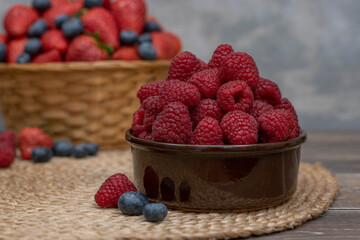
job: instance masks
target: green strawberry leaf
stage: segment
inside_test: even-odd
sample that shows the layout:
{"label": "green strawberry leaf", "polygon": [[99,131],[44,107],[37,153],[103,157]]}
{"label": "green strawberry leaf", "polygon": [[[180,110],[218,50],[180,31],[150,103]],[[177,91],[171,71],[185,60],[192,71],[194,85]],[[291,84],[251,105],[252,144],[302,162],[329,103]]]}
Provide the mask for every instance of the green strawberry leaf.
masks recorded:
{"label": "green strawberry leaf", "polygon": [[104,50],[111,56],[114,51],[114,49],[110,46],[100,41],[100,36],[99,32],[97,32],[93,33],[87,32],[87,34],[95,39],[98,46],[99,47]]}
{"label": "green strawberry leaf", "polygon": [[54,132],[48,129],[43,129],[44,132],[49,135],[53,137],[55,135]]}
{"label": "green strawberry leaf", "polygon": [[83,9],[73,15],[75,16],[73,17],[80,18],[89,10],[85,8]]}

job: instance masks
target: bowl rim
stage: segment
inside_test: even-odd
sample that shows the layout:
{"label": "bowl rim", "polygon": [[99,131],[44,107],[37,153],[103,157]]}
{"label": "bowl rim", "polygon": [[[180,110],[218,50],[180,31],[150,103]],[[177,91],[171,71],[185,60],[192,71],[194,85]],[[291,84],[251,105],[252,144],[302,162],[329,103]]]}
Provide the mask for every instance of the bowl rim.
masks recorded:
{"label": "bowl rim", "polygon": [[127,142],[138,147],[145,148],[167,151],[195,152],[205,153],[230,153],[237,152],[254,153],[259,154],[259,152],[263,153],[278,152],[284,151],[292,149],[297,148],[307,140],[307,134],[302,128],[300,134],[298,137],[285,141],[273,143],[266,143],[243,145],[198,145],[180,144],[164,143],[141,139],[134,136],[131,132],[131,128],[126,131],[125,136]]}

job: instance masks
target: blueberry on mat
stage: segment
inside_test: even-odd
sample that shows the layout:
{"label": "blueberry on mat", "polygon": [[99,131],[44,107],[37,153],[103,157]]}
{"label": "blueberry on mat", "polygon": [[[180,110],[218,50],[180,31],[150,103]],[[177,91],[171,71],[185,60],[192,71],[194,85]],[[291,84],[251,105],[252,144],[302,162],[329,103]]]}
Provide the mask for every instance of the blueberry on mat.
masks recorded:
{"label": "blueberry on mat", "polygon": [[33,161],[36,163],[44,163],[50,161],[53,155],[52,151],[48,148],[44,147],[38,147],[34,149],[31,156],[32,156]]}
{"label": "blueberry on mat", "polygon": [[147,221],[152,222],[159,222],[163,220],[164,220],[167,215],[168,211],[166,206],[164,204],[160,203],[153,203],[146,205],[143,211],[144,216]]}
{"label": "blueberry on mat", "polygon": [[73,152],[73,146],[70,142],[66,141],[58,141],[54,143],[53,148],[54,154],[55,156],[66,157],[71,156]]}
{"label": "blueberry on mat", "polygon": [[73,149],[73,154],[75,158],[85,158],[88,154],[84,145],[76,145]]}
{"label": "blueberry on mat", "polygon": [[99,148],[98,144],[94,143],[85,143],[84,146],[88,154],[88,155],[93,156],[94,156],[98,153],[99,149]]}
{"label": "blueberry on mat", "polygon": [[149,202],[146,196],[138,192],[127,192],[123,194],[119,198],[118,202],[118,206],[122,213],[126,215],[134,216],[141,215],[143,212],[144,207],[148,204],[149,204]]}

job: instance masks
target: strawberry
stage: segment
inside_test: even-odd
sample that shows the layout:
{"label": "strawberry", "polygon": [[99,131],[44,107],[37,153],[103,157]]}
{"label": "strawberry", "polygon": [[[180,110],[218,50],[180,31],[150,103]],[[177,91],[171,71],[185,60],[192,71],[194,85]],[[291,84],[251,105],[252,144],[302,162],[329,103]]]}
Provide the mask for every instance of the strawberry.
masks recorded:
{"label": "strawberry", "polygon": [[53,142],[51,136],[47,134],[41,129],[34,127],[25,127],[19,132],[18,136],[18,140],[19,146],[21,153],[23,159],[30,160],[31,158],[32,151],[37,147],[46,147],[50,149],[51,149],[53,145]]}
{"label": "strawberry", "polygon": [[126,30],[131,30],[139,34],[143,31],[145,25],[146,11],[146,5],[144,0],[117,0],[111,4],[111,11],[114,17],[118,27],[119,32]]}
{"label": "strawberry", "polygon": [[[70,0],[50,0],[51,2],[51,6],[53,7],[57,7],[67,4],[74,2],[76,1]],[[79,1],[82,5],[84,1],[85,0],[78,0],[78,3]]]}
{"label": "strawberry", "polygon": [[106,46],[107,45],[102,44],[94,38],[86,35],[80,35],[71,41],[65,59],[65,61],[94,61],[107,60],[109,59],[109,55],[107,51],[105,50]]}
{"label": "strawberry", "polygon": [[133,46],[122,46],[112,55],[112,59],[115,60],[141,60],[141,57],[139,56],[137,47]]}
{"label": "strawberry", "polygon": [[62,0],[65,2],[63,3],[58,3],[59,5],[55,7],[55,6],[52,7],[47,10],[43,13],[43,18],[51,28],[55,28],[55,21],[58,16],[64,14],[68,14],[66,15],[72,16],[76,13],[78,13],[83,7],[83,1],[77,0],[72,1],[68,0],[66,1],[69,1],[65,4],[66,0]]}
{"label": "strawberry", "polygon": [[118,36],[119,34],[115,20],[111,13],[107,10],[101,7],[97,7],[91,9],[84,14],[81,19],[83,23],[85,31],[95,34],[95,33],[99,34],[100,41],[110,46],[115,50],[119,48],[119,41]]}
{"label": "strawberry", "polygon": [[32,61],[34,63],[40,63],[57,62],[62,62],[62,57],[59,51],[55,49],[53,49],[47,52],[42,53],[34,57]]}
{"label": "strawberry", "polygon": [[164,32],[163,33],[169,37],[173,50],[173,55],[172,57],[176,56],[181,50],[182,48],[182,43],[179,37],[176,35],[170,32],[166,32],[168,31]]}
{"label": "strawberry", "polygon": [[168,35],[161,32],[152,32],[151,34],[153,46],[156,48],[157,55],[157,59],[168,59],[172,58],[175,54],[174,53],[174,49],[170,38]]}
{"label": "strawberry", "polygon": [[8,36],[14,38],[19,38],[24,37],[27,33],[29,28],[39,17],[39,16],[36,10],[28,6],[24,5],[15,5],[9,9],[5,16],[4,21],[4,27],[7,32]]}
{"label": "strawberry", "polygon": [[58,50],[60,53],[61,54],[65,54],[68,48],[68,42],[66,38],[64,36],[61,30],[55,29],[54,30],[50,30],[45,33],[41,36],[42,49],[46,52],[54,49]]}
{"label": "strawberry", "polygon": [[6,44],[7,43],[7,39],[8,40],[6,35],[0,34],[0,43],[2,43]]}
{"label": "strawberry", "polygon": [[23,39],[19,39],[13,40],[8,43],[7,58],[7,62],[10,63],[16,63],[17,61],[18,56],[22,54],[24,51],[25,44],[27,43],[28,39],[26,38],[21,38]]}

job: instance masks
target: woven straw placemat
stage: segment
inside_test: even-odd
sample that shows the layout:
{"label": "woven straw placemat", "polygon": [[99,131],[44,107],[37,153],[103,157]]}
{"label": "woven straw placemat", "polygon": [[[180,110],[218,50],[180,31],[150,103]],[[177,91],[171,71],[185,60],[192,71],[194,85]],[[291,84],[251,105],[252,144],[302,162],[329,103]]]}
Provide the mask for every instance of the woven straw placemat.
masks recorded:
{"label": "woven straw placemat", "polygon": [[296,194],[287,202],[279,206],[263,210],[245,213],[187,213],[180,211],[170,211],[165,221],[158,223],[150,223],[145,221],[143,216],[124,217],[118,209],[101,209],[96,206],[93,197],[99,187],[107,177],[120,171],[132,177],[132,167],[130,150],[120,151],[103,151],[96,157],[81,160],[53,158],[48,164],[36,164],[26,161],[16,160],[15,164],[9,169],[0,169],[0,239],[223,239],[245,237],[272,233],[296,227],[309,220],[318,217],[326,211],[333,201],[338,191],[338,186],[335,178],[326,170],[318,165],[301,164],[300,168],[298,188]]}

